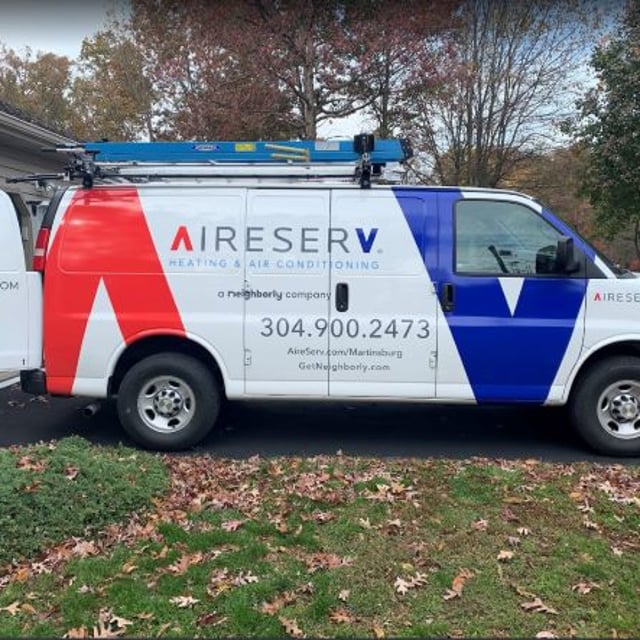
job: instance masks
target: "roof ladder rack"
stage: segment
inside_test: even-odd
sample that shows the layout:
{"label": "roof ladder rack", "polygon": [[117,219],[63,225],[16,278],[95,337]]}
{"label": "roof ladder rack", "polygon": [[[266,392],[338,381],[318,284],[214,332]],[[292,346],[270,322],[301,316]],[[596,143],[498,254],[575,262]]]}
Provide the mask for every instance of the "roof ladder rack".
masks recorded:
{"label": "roof ladder rack", "polygon": [[347,178],[356,179],[362,188],[368,188],[373,178],[379,177],[386,163],[403,163],[413,156],[407,139],[389,139],[375,140],[372,134],[360,134],[352,140],[306,141],[267,141],[147,142],[95,142],[58,147],[53,150],[69,155],[69,162],[65,170],[67,179],[81,178],[85,187],[91,187],[95,180],[211,177],[224,178],[281,178],[296,179]]}

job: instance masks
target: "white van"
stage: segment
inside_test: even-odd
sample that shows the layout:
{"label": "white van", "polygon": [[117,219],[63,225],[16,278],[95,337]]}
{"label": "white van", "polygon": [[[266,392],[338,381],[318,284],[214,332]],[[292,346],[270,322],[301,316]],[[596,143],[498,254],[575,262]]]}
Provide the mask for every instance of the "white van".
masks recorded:
{"label": "white van", "polygon": [[530,197],[507,191],[449,187],[374,186],[366,189],[340,182],[264,183],[236,178],[222,181],[171,179],[67,187],[54,196],[39,232],[32,270],[25,262],[17,209],[9,196],[0,192],[0,370],[20,370],[24,391],[101,398],[115,396],[123,428],[142,446],[174,450],[196,444],[213,428],[224,398],[384,399],[452,403],[515,403],[525,405],[570,405],[575,428],[601,454],[640,455],[640,279],[612,265],[576,233]]}

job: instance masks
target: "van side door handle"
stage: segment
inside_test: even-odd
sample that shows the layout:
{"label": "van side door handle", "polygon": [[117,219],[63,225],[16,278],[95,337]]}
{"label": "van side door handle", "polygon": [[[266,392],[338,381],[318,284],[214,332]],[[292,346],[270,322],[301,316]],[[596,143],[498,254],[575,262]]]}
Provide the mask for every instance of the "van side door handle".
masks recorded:
{"label": "van side door handle", "polygon": [[338,312],[344,312],[348,310],[349,304],[349,293],[348,284],[344,283],[339,283],[336,285],[335,298],[335,307]]}
{"label": "van side door handle", "polygon": [[451,283],[443,283],[442,285],[440,299],[442,308],[444,312],[451,312],[454,308],[455,304],[454,285]]}

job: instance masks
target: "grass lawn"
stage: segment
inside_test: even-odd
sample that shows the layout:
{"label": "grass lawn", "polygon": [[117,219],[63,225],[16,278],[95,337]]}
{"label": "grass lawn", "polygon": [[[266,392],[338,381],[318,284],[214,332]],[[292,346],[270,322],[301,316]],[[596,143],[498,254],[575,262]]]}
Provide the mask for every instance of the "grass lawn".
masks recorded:
{"label": "grass lawn", "polygon": [[0,559],[5,563],[0,578],[0,634],[4,636],[197,636],[391,637],[408,636],[559,637],[637,636],[640,625],[640,469],[619,466],[543,464],[535,460],[511,461],[473,459],[466,461],[325,457],[233,460],[204,456],[156,456],[124,449],[99,449],[76,438],[55,444],[2,452],[3,483],[14,489],[0,488]]}

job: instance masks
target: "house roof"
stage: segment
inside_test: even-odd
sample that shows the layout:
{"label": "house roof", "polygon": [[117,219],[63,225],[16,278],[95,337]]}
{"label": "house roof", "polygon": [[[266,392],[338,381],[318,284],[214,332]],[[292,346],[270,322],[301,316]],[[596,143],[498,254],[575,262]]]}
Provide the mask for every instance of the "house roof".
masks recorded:
{"label": "house roof", "polygon": [[19,131],[23,135],[36,139],[39,143],[42,142],[48,144],[68,144],[76,142],[68,132],[63,132],[52,127],[6,101],[0,100],[0,129],[6,129]]}

